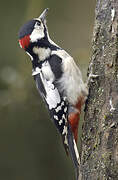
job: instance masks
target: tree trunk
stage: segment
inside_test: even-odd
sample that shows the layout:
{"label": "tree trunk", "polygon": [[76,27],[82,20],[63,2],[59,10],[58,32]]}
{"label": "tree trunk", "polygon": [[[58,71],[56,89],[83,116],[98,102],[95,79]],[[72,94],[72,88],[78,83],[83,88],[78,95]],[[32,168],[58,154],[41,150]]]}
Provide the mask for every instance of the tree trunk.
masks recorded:
{"label": "tree trunk", "polygon": [[81,178],[83,180],[118,180],[118,0],[97,0],[94,29],[92,45],[92,56],[89,68],[89,76],[93,75],[97,75],[96,77],[89,81],[88,85],[89,87],[89,95],[86,103],[85,110],[85,117],[83,125],[82,149],[81,160],[81,168],[80,166]]}

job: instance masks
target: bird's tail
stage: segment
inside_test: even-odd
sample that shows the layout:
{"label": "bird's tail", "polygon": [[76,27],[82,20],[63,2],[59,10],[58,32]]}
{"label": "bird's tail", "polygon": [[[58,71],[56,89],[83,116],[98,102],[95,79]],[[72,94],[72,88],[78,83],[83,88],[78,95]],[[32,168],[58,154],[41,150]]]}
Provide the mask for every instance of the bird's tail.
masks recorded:
{"label": "bird's tail", "polygon": [[81,98],[80,97],[76,105],[74,106],[75,110],[76,111],[72,111],[71,114],[70,112],[68,117],[69,123],[69,127],[67,128],[70,128],[68,132],[71,134],[68,134],[68,141],[69,147],[69,151],[72,161],[73,161],[76,173],[76,180],[78,180],[79,176],[79,174],[80,160],[79,153],[77,147],[78,132],[79,120],[80,120],[81,106],[82,106],[84,102],[85,101]]}
{"label": "bird's tail", "polygon": [[73,162],[75,169],[76,176],[76,180],[78,180],[79,174],[80,159],[77,147],[74,137],[72,133],[72,131],[69,123],[68,126],[68,132],[67,136],[68,142],[68,147],[69,153]]}

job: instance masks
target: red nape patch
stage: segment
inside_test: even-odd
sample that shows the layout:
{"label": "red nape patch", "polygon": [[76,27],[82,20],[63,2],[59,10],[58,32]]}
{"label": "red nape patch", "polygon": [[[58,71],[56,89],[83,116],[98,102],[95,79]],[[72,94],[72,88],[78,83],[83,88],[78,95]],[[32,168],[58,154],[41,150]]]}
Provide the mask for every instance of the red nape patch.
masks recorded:
{"label": "red nape patch", "polygon": [[30,35],[26,35],[28,36],[25,36],[21,39],[19,40],[20,46],[24,49],[25,49],[29,46],[30,42]]}

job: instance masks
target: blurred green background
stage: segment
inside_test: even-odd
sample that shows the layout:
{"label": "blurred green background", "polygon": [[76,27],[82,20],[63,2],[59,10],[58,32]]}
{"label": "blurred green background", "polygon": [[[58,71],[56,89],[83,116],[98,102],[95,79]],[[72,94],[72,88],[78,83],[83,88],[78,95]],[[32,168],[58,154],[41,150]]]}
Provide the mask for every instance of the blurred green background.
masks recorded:
{"label": "blurred green background", "polygon": [[38,16],[45,8],[50,7],[47,18],[47,23],[50,35],[55,42],[69,52],[74,58],[79,65],[85,78],[90,56],[90,49],[94,16],[95,0],[59,0],[61,1],[53,0],[24,0],[16,1],[18,0],[4,1],[6,0],[0,2],[0,14],[1,24],[0,29],[1,33],[0,42],[0,47],[1,51],[0,56],[0,180],[70,180],[74,179],[74,172],[71,160],[66,155],[60,138],[54,126],[51,122],[47,111],[36,89],[35,84],[31,75],[31,64],[29,58],[19,46],[17,37],[20,26],[24,24],[28,20]]}

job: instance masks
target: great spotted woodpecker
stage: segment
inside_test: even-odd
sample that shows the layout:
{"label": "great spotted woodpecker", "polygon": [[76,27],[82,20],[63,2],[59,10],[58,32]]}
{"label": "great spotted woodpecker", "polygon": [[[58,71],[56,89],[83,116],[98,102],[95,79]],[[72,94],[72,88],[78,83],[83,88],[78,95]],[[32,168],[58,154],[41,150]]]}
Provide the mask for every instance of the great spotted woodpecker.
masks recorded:
{"label": "great spotted woodpecker", "polygon": [[81,111],[81,107],[84,103],[87,96],[87,88],[82,79],[82,76],[80,70],[76,64],[71,56],[64,50],[52,41],[49,36],[48,31],[46,24],[46,16],[48,9],[45,9],[39,17],[29,21],[20,28],[19,35],[19,42],[20,46],[24,49],[31,59],[33,69],[32,70],[32,75],[36,83],[37,88],[44,101],[46,104],[50,114],[51,118],[62,137],[63,143],[67,154],[70,154],[76,170],[76,179],[78,179],[79,171],[79,155],[76,143],[77,143],[78,125]]}

